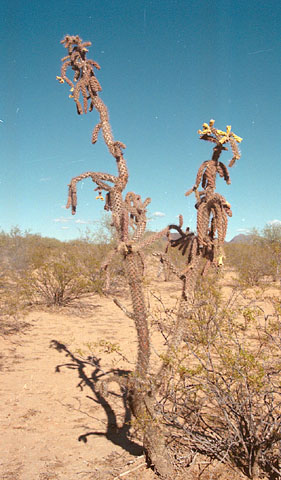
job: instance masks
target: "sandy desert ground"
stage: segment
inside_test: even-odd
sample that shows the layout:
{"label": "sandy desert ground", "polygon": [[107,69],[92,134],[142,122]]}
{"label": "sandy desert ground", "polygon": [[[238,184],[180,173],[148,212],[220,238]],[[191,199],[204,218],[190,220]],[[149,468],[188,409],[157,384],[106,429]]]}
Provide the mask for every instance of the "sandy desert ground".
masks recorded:
{"label": "sandy desert ground", "polygon": [[[125,410],[118,386],[112,383],[109,387],[109,394],[106,398],[102,396],[96,382],[105,378],[112,369],[133,370],[137,344],[134,324],[113,302],[111,298],[95,296],[91,299],[92,309],[33,311],[26,319],[30,326],[22,332],[0,338],[1,351],[0,360],[1,391],[0,450],[0,480],[134,480],[152,480],[158,477],[146,467],[140,441],[128,434],[129,412]],[[166,305],[175,305],[180,291],[180,282],[157,282],[153,281],[149,288],[157,292],[161,287],[161,297]],[[130,362],[117,353],[106,354],[104,345],[106,341],[117,343],[121,351]],[[122,298],[123,303],[129,306],[128,299]],[[219,475],[212,478],[223,478]]]}
{"label": "sandy desert ground", "polygon": [[[118,386],[111,383],[107,399],[102,398],[96,386],[97,380],[106,376],[111,369],[133,370],[137,346],[134,324],[113,302],[111,298],[95,296],[91,298],[92,310],[78,308],[65,311],[33,311],[25,319],[30,326],[21,333],[0,337],[1,353],[0,360],[1,392],[0,449],[2,453],[0,461],[0,480],[51,480],[110,479],[119,478],[148,480],[156,477],[151,470],[146,469],[140,441],[128,435],[128,426],[121,428],[125,420],[130,421],[129,412],[125,411]],[[175,303],[179,290],[177,282],[162,283],[163,300]],[[117,343],[121,351],[131,363],[118,354],[105,354],[106,348],[95,345],[107,341]],[[122,299],[124,306],[130,304]],[[128,472],[122,477],[117,474]],[[155,282],[155,289],[160,287]]]}

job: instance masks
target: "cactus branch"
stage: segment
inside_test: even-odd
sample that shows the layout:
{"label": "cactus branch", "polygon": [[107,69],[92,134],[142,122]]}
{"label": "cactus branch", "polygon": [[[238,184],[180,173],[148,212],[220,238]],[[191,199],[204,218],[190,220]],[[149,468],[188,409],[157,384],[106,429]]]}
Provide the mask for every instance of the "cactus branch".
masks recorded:
{"label": "cactus branch", "polygon": [[[133,192],[129,192],[123,200],[123,192],[127,185],[129,175],[126,162],[123,155],[123,151],[126,147],[123,143],[114,140],[112,132],[107,108],[98,95],[102,89],[95,75],[95,70],[100,68],[97,62],[87,59],[88,47],[91,43],[82,41],[81,37],[67,35],[61,42],[68,51],[68,55],[62,59],[61,76],[56,77],[60,83],[67,83],[71,90],[69,97],[74,100],[78,115],[94,109],[98,112],[99,120],[92,132],[92,143],[96,144],[100,130],[111,155],[115,158],[118,172],[117,176],[106,173],[96,172],[87,172],[73,178],[69,185],[67,208],[72,207],[72,214],[76,214],[77,204],[77,182],[90,177],[95,184],[98,192],[97,198],[102,199],[102,191],[106,191],[104,209],[111,212],[113,225],[117,234],[117,247],[108,256],[102,266],[106,273],[107,288],[109,283],[109,277],[108,268],[115,254],[121,254],[124,264],[132,301],[132,313],[126,311],[128,316],[134,320],[138,339],[138,350],[137,361],[134,376],[128,384],[128,396],[133,414],[142,422],[144,417],[148,420],[144,426],[144,437],[143,441],[148,460],[163,477],[172,475],[173,471],[166,453],[165,438],[155,421],[157,416],[154,407],[151,382],[149,380],[150,342],[146,307],[143,289],[143,275],[144,267],[142,250],[162,235],[163,231],[148,238],[144,238],[147,220],[146,215],[146,207],[152,201],[148,198],[142,201],[141,197]],[[67,76],[67,71],[70,67],[74,73],[72,79]],[[83,99],[83,108],[80,101],[81,95]],[[117,303],[120,308],[125,309]]]}

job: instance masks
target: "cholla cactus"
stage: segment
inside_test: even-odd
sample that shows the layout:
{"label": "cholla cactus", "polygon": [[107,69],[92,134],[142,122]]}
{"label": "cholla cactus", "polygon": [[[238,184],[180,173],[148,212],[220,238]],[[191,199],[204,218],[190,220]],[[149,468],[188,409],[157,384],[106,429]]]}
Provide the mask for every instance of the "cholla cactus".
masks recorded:
{"label": "cholla cactus", "polygon": [[[227,168],[219,159],[222,151],[227,149],[224,145],[229,142],[234,156],[230,162],[231,167],[240,156],[237,145],[243,140],[231,131],[231,126],[227,126],[226,132],[214,128],[214,120],[210,120],[209,125],[203,123],[203,131],[199,130],[200,138],[209,141],[217,143],[213,150],[213,155],[211,160],[204,162],[200,167],[196,178],[196,182],[192,190],[196,192],[197,200],[196,208],[198,209],[197,218],[197,232],[200,249],[205,246],[213,247],[216,233],[217,233],[217,246],[221,249],[225,240],[227,230],[228,216],[232,216],[230,205],[222,195],[215,193],[216,183],[216,175],[218,174],[223,177],[227,184],[231,184],[229,173]],[[201,180],[203,191],[197,192]],[[190,191],[185,194],[189,195]]]}
{"label": "cholla cactus", "polygon": [[[65,82],[72,88],[70,98],[75,101],[78,114],[82,114],[83,110],[79,99],[82,94],[84,106],[84,113],[87,113],[87,105],[90,100],[90,112],[94,107],[100,115],[100,121],[94,128],[92,136],[92,143],[96,143],[99,131],[102,130],[104,140],[111,155],[115,158],[118,171],[118,176],[105,173],[88,171],[72,179],[69,185],[67,208],[72,207],[72,214],[76,214],[77,204],[77,183],[86,178],[91,178],[96,185],[95,189],[98,193],[96,199],[104,200],[102,192],[106,190],[104,210],[112,212],[112,221],[117,233],[119,242],[136,242],[140,240],[145,230],[146,224],[146,206],[152,201],[148,198],[142,202],[141,197],[133,192],[129,192],[123,201],[123,192],[127,185],[129,175],[126,162],[123,155],[123,151],[126,147],[124,143],[114,140],[110,125],[108,111],[106,106],[97,94],[101,91],[101,87],[95,76],[94,68],[101,69],[97,62],[87,59],[88,48],[92,42],[83,42],[80,37],[67,35],[61,42],[68,51],[68,55],[62,59],[61,75],[56,77],[61,84]],[[74,71],[73,80],[69,79],[66,74],[69,67]],[[130,239],[129,230],[130,225],[135,232]],[[105,260],[104,265],[108,265]]]}
{"label": "cholla cactus", "polygon": [[[57,77],[60,83],[66,82],[71,88],[70,98],[75,101],[78,114],[82,114],[83,110],[79,98],[82,93],[84,110],[86,114],[89,100],[91,111],[94,107],[99,114],[100,120],[92,132],[92,144],[97,141],[99,131],[102,130],[104,140],[110,153],[116,160],[118,172],[118,176],[99,172],[87,172],[72,179],[69,185],[67,208],[72,206],[72,214],[76,214],[77,200],[76,183],[89,176],[96,185],[97,199],[104,200],[102,192],[106,191],[104,209],[112,213],[112,223],[116,230],[118,243],[116,249],[111,252],[103,264],[103,268],[107,271],[110,262],[117,251],[122,254],[131,295],[133,312],[127,312],[116,300],[116,304],[122,308],[135,323],[138,339],[138,354],[134,380],[128,386],[131,407],[133,414],[139,418],[150,418],[145,428],[144,439],[144,446],[152,464],[156,464],[157,471],[165,473],[171,469],[166,458],[164,439],[159,429],[155,434],[153,406],[148,409],[148,405],[151,400],[151,384],[148,378],[150,355],[150,346],[146,307],[143,290],[143,262],[142,249],[167,232],[167,228],[147,239],[143,238],[146,226],[146,208],[150,201],[150,197],[143,201],[140,196],[132,192],[128,193],[123,201],[123,193],[128,181],[128,174],[127,165],[123,155],[124,144],[113,139],[107,108],[97,94],[102,90],[95,76],[94,68],[99,69],[99,65],[94,61],[86,58],[90,42],[82,42],[79,36],[66,36],[61,42],[68,50],[68,55],[62,59],[61,76]],[[70,66],[74,72],[73,81],[65,75]]]}
{"label": "cholla cactus", "polygon": [[[61,76],[57,76],[57,79],[62,83],[66,82],[71,87],[70,91],[71,91],[70,97],[75,99],[78,114],[82,114],[83,110],[79,100],[80,92],[82,93],[84,101],[84,112],[87,113],[88,104],[88,100],[92,95],[101,90],[101,86],[95,76],[93,68],[100,69],[100,67],[96,61],[86,59],[86,55],[88,51],[86,47],[91,46],[91,42],[85,42],[83,43],[79,36],[71,36],[67,35],[61,42],[68,50],[68,55],[62,59],[63,64],[61,68]],[[74,75],[73,81],[66,76],[66,71],[69,66],[75,72]],[[89,109],[93,108],[92,101]]]}
{"label": "cholla cactus", "polygon": [[[94,67],[98,69],[99,65],[95,62],[86,58],[90,42],[82,42],[80,37],[67,35],[61,42],[68,50],[68,55],[62,59],[61,76],[57,77],[60,83],[66,82],[71,88],[70,98],[75,101],[78,114],[84,113],[79,98],[82,93],[85,114],[87,111],[88,101],[90,101],[90,111],[95,107],[101,119],[92,132],[92,144],[97,141],[99,131],[102,130],[104,140],[110,153],[116,160],[118,172],[118,176],[99,172],[87,172],[73,178],[69,185],[67,208],[72,206],[72,214],[76,214],[77,202],[77,196],[76,183],[83,179],[90,177],[96,186],[97,199],[104,200],[102,192],[106,191],[104,209],[112,213],[112,223],[116,230],[118,243],[116,249],[111,252],[102,265],[106,272],[110,262],[117,252],[122,254],[131,295],[133,312],[128,314],[135,322],[138,339],[138,354],[135,375],[135,380],[129,387],[132,412],[138,417],[151,415],[151,411],[147,412],[148,393],[151,387],[147,377],[150,358],[150,346],[146,307],[143,290],[143,273],[144,269],[142,249],[167,232],[168,228],[147,239],[143,237],[146,226],[146,208],[150,201],[150,197],[142,201],[140,196],[132,192],[128,192],[124,200],[123,193],[128,181],[128,171],[126,162],[123,155],[124,144],[113,139],[107,108],[97,94],[102,89],[94,74]],[[157,443],[152,433],[153,423],[152,418],[146,427],[144,444],[150,456],[152,463],[161,458],[161,464],[157,468],[164,471],[169,470],[169,465],[165,460],[165,446],[161,435],[157,435]],[[70,66],[74,72],[73,82],[66,75],[66,71]],[[159,456],[159,447],[162,452]],[[137,385],[139,381],[142,386]]]}
{"label": "cholla cactus", "polygon": [[[179,217],[179,225],[170,225],[169,229],[175,229],[180,236],[175,240],[169,238],[169,245],[179,249],[186,258],[186,266],[184,271],[178,272],[168,259],[167,255],[159,253],[161,261],[166,263],[169,267],[177,276],[183,280],[184,291],[182,297],[186,299],[192,296],[197,277],[200,273],[205,274],[210,265],[218,267],[222,266],[224,257],[223,246],[227,232],[228,218],[232,216],[231,206],[221,194],[215,192],[216,188],[216,178],[217,174],[225,180],[227,184],[231,184],[228,168],[219,159],[222,152],[227,149],[226,144],[229,143],[233,153],[233,157],[230,163],[230,167],[234,164],[236,160],[240,158],[237,143],[241,143],[242,139],[232,132],[230,126],[227,127],[225,132],[214,128],[215,120],[210,120],[209,124],[204,123],[202,130],[198,131],[201,139],[215,143],[211,160],[206,161],[202,163],[198,170],[194,186],[184,194],[187,196],[194,192],[197,201],[195,206],[197,210],[197,234],[191,233],[188,227],[185,231],[182,229],[183,223],[183,219],[181,215]],[[201,184],[202,190],[199,190]],[[202,266],[203,259],[205,261]]]}
{"label": "cholla cactus", "polygon": [[[240,154],[238,150],[237,143],[241,143],[242,139],[232,132],[230,126],[227,126],[226,132],[214,128],[214,120],[210,120],[209,124],[203,123],[203,129],[198,131],[201,139],[215,143],[216,145],[213,150],[213,155],[211,160],[203,162],[199,168],[193,188],[186,192],[186,196],[195,191],[197,202],[195,206],[198,210],[197,215],[197,235],[199,248],[207,250],[207,256],[210,257],[210,250],[214,250],[214,248],[222,249],[227,230],[228,218],[232,214],[230,205],[222,195],[215,193],[216,185],[216,175],[218,174],[225,180],[227,184],[231,184],[229,173],[227,167],[219,159],[223,150],[227,150],[224,144],[229,143],[234,154],[229,166],[232,166],[236,160],[240,158]],[[201,183],[203,191],[197,191]],[[221,264],[221,254],[219,261]]]}
{"label": "cholla cactus", "polygon": [[198,130],[198,132],[201,136],[200,138],[205,140],[215,142],[218,146],[226,144],[224,143],[229,143],[231,147],[233,153],[233,157],[229,164],[230,167],[234,165],[235,161],[240,158],[240,153],[238,149],[237,143],[240,143],[243,139],[231,131],[231,127],[229,124],[226,128],[226,131],[219,130],[214,127],[215,120],[211,119],[209,123],[210,124],[204,123],[202,127],[202,130]]}
{"label": "cholla cactus", "polygon": [[[232,216],[230,205],[223,196],[215,192],[217,174],[224,178],[227,184],[231,184],[228,169],[219,159],[223,150],[227,150],[225,143],[230,143],[234,156],[230,163],[230,167],[240,156],[236,143],[243,140],[233,133],[229,127],[223,132],[214,128],[214,119],[208,124],[203,124],[203,131],[199,130],[200,138],[215,143],[211,160],[202,163],[197,173],[195,185],[185,195],[195,193],[197,201],[195,206],[197,210],[197,233],[190,232],[189,228],[183,229],[183,217],[179,214],[179,225],[169,225],[169,231],[175,229],[180,236],[176,239],[172,239],[168,233],[168,245],[164,253],[160,252],[154,253],[160,258],[160,262],[164,265],[182,281],[182,293],[174,332],[169,344],[167,357],[178,349],[188,330],[188,320],[196,305],[194,305],[194,294],[197,281],[200,275],[204,275],[210,266],[221,267],[224,259],[223,246],[227,230],[228,216]],[[178,248],[186,259],[186,265],[183,271],[179,271],[173,264],[168,256],[168,247]],[[169,373],[169,363],[164,361],[158,374],[159,384],[165,382],[165,378]],[[200,184],[203,190],[198,191]]]}

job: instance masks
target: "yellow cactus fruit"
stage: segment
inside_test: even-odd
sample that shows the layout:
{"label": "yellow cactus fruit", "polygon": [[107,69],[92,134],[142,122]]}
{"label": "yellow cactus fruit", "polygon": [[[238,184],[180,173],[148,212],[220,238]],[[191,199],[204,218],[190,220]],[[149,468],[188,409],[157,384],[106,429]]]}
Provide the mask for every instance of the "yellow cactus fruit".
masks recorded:
{"label": "yellow cactus fruit", "polygon": [[218,135],[222,135],[225,136],[226,134],[227,133],[221,130],[217,129],[216,131]]}
{"label": "yellow cactus fruit", "polygon": [[226,143],[229,139],[228,136],[224,136],[218,141],[222,144]]}
{"label": "yellow cactus fruit", "polygon": [[198,130],[198,134],[202,135],[206,134],[210,134],[211,132],[210,126],[206,123],[202,123],[204,124],[202,125],[203,129],[202,130]]}
{"label": "yellow cactus fruit", "polygon": [[99,191],[97,197],[96,195],[96,200],[100,200],[104,201],[104,196],[103,198],[102,193],[103,192]]}
{"label": "yellow cactus fruit", "polygon": [[233,133],[232,134],[232,135],[237,142],[239,143],[244,139],[240,137]]}

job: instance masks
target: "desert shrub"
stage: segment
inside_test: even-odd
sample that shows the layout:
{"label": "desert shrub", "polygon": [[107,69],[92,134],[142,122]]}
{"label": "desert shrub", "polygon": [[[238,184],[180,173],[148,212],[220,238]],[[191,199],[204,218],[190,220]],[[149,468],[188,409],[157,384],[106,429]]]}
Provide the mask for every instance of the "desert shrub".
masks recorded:
{"label": "desert shrub", "polygon": [[[94,286],[99,286],[103,291],[110,289],[110,293],[116,293],[121,289],[125,288],[126,284],[124,268],[121,257],[120,255],[116,254],[110,263],[107,274],[101,267],[114,246],[114,242],[110,243],[100,243],[96,244],[87,240],[82,243],[79,243],[79,256],[82,265],[83,263],[84,274]],[[106,283],[108,283],[108,288],[106,288]]]}
{"label": "desert shrub", "polygon": [[28,323],[24,319],[25,315],[27,312],[22,292],[14,278],[13,273],[2,269],[0,277],[0,335],[7,335],[21,331],[27,327]]}
{"label": "desert shrub", "polygon": [[272,277],[275,281],[280,280],[281,266],[281,222],[275,222],[277,223],[267,224],[262,231],[262,235],[261,240],[266,250],[267,254],[269,258],[269,270]]}
{"label": "desert shrub", "polygon": [[[152,261],[155,265],[157,273],[157,276],[161,281],[162,277],[164,281],[170,281],[176,278],[175,276],[162,260],[154,258],[154,253],[157,251],[162,252],[166,252],[174,266],[180,271],[186,268],[186,259],[181,250],[170,247],[167,237],[165,235],[159,239],[150,246],[144,250],[144,254],[145,252],[146,261]],[[147,232],[151,237],[156,232]]]}
{"label": "desert shrub", "polygon": [[24,317],[26,313],[25,304],[22,293],[17,281],[17,272],[24,268],[25,264],[25,250],[22,239],[24,234],[16,227],[13,227],[9,233],[0,232],[0,335],[6,335],[21,331],[27,326]]}
{"label": "desert shrub", "polygon": [[3,270],[16,272],[19,274],[32,266],[36,268],[42,264],[49,256],[51,251],[60,248],[62,244],[59,240],[51,238],[44,238],[37,234],[32,234],[28,232],[23,232],[17,227],[13,227],[9,233],[1,232],[0,235],[0,263]]}
{"label": "desert shrub", "polygon": [[[0,300],[6,311],[15,312],[23,309],[26,304],[66,305],[88,293],[101,292],[104,279],[100,269],[102,263],[114,243],[110,230],[110,225],[102,226],[93,234],[87,233],[83,238],[68,242],[62,242],[56,239],[48,238],[22,231],[14,226],[9,233],[0,232],[0,263],[1,271]],[[115,285],[123,275],[120,259],[116,258],[111,267]]]}
{"label": "desert shrub", "polygon": [[245,284],[252,286],[257,285],[266,278],[276,281],[280,279],[281,247],[281,224],[267,224],[261,232],[255,229],[252,232],[246,243],[232,244],[227,244],[225,247],[228,265],[235,268],[238,272],[240,280]]}
{"label": "desert shrub", "polygon": [[270,275],[270,265],[268,256],[263,246],[257,242],[252,241],[247,244],[234,244],[226,247],[227,265],[235,269],[238,273],[240,282],[245,286],[251,286],[259,285],[265,277]]}
{"label": "desert shrub", "polygon": [[272,480],[280,478],[281,464],[281,365],[280,361],[281,333],[280,301],[272,301],[270,316],[265,314],[258,304],[246,305],[243,298],[236,295],[225,301],[213,281],[199,285],[195,295],[194,308],[190,315],[183,346],[164,359],[170,366],[170,375],[163,383],[158,408],[162,411],[163,419],[170,432],[170,441],[175,443],[176,454],[183,457],[187,451],[202,454],[214,460],[234,466],[250,478],[268,478]]}
{"label": "desert shrub", "polygon": [[81,260],[84,264],[88,273],[89,280],[95,283],[98,282],[102,287],[103,291],[115,293],[126,286],[124,267],[121,256],[116,253],[116,254],[110,263],[106,272],[101,267],[108,256],[115,248],[117,244],[116,237],[108,217],[102,217],[101,222],[98,229],[94,231],[87,230],[81,239],[72,243],[77,246],[79,245]]}
{"label": "desert shrub", "polygon": [[63,251],[53,252],[51,258],[36,269],[30,268],[19,281],[21,288],[30,304],[40,304],[64,306],[91,293],[100,291],[100,284],[97,279],[91,278],[90,274],[94,267],[98,268],[97,263],[89,256],[86,263],[77,249],[69,249],[67,254]]}
{"label": "desert shrub", "polygon": [[232,245],[226,248],[228,264],[236,269],[239,275],[240,281],[245,285],[253,286],[258,285],[261,281],[269,272],[268,258],[262,246],[260,245],[250,243],[248,244],[238,244]]}

